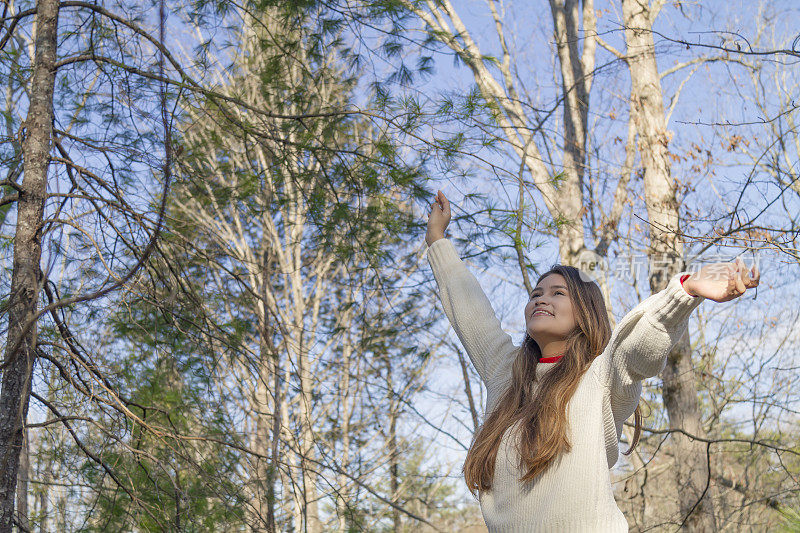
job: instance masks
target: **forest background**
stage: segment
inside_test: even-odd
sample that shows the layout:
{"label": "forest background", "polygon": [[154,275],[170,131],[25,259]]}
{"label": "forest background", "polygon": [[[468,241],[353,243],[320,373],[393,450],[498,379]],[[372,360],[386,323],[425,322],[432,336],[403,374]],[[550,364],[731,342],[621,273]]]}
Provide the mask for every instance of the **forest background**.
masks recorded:
{"label": "forest background", "polygon": [[[0,31],[0,81],[4,89],[0,229],[0,326],[3,336],[0,400],[0,531],[485,531],[477,503],[467,492],[460,469],[484,405],[483,389],[441,311],[424,252],[424,226],[435,191],[441,188],[455,206],[449,235],[485,289],[506,330],[521,342],[524,304],[538,274],[558,261],[591,271],[605,293],[612,324],[678,272],[740,256],[759,265],[762,282],[754,298],[700,306],[660,375],[644,383],[642,442],[611,471],[615,495],[633,531],[800,531],[800,355],[800,202],[798,108],[799,10],[795,2],[711,2],[651,0],[553,0],[542,2],[421,0],[169,1],[4,0]],[[633,428],[625,425],[621,447],[626,450]]]}

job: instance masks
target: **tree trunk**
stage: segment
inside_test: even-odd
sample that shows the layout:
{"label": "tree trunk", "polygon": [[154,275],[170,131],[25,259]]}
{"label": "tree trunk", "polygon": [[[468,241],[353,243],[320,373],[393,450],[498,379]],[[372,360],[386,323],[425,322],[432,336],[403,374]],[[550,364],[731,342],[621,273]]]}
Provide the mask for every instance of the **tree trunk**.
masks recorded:
{"label": "tree trunk", "polygon": [[[639,136],[640,155],[644,171],[645,198],[649,221],[651,225],[649,254],[651,265],[649,281],[652,292],[662,291],[672,276],[685,268],[683,243],[678,236],[679,211],[668,159],[668,137],[663,106],[663,97],[654,49],[651,14],[648,3],[642,0],[622,0],[627,50],[627,57],[632,83],[632,110]],[[671,437],[677,459],[674,471],[679,489],[676,495],[682,515],[680,521],[691,531],[716,531],[713,502],[709,485],[709,468],[706,445],[675,432]],[[691,358],[690,340],[687,333],[675,346],[669,355],[663,375],[663,398],[667,411],[670,429],[680,429],[701,437],[705,437],[697,401],[697,390]]]}
{"label": "tree trunk", "polygon": [[[564,143],[563,152],[563,170],[565,178],[559,190],[561,194],[559,202],[572,205],[569,211],[574,218],[569,219],[581,228],[586,154],[587,121],[592,77],[593,79],[595,42],[594,36],[595,24],[593,0],[550,0],[554,34],[562,78]],[[575,264],[578,254],[583,248],[582,231],[578,230],[578,235],[572,238],[577,241],[562,248],[562,261],[568,264]],[[584,43],[583,55],[579,49],[580,42]],[[559,233],[559,242],[563,241]]]}
{"label": "tree trunk", "polygon": [[[47,498],[48,494],[46,486],[41,489],[41,491],[39,494],[39,511],[38,515],[39,529],[39,533],[46,533],[48,530],[47,526],[48,524],[47,515],[48,517],[48,502]],[[44,478],[44,482],[49,482],[49,478]]]}
{"label": "tree trunk", "polygon": [[398,508],[400,496],[399,491],[399,460],[396,423],[398,415],[397,411],[399,407],[394,396],[394,392],[393,373],[391,356],[387,354],[386,359],[387,387],[387,403],[389,407],[389,413],[390,421],[389,425],[388,446],[389,457],[391,501],[395,504],[392,509],[392,533],[399,533],[401,529],[401,520],[400,513]]}
{"label": "tree trunk", "polygon": [[[260,298],[255,311],[259,322],[258,332],[259,352],[258,369],[259,375],[249,411],[255,416],[255,430],[251,438],[251,447],[262,456],[255,458],[256,466],[250,478],[252,503],[250,507],[249,529],[253,532],[262,531],[273,533],[277,532],[275,514],[275,483],[279,450],[281,425],[281,409],[280,358],[273,342],[273,330],[269,322],[268,292],[271,272],[274,266],[268,240],[264,238],[262,242],[263,248],[257,253],[261,261],[257,276],[251,275],[253,285],[258,287]],[[272,380],[273,391],[268,390]]]}
{"label": "tree trunk", "polygon": [[[42,468],[40,463],[37,469],[40,473],[41,484],[38,488],[38,519],[39,533],[46,533],[50,530],[48,521],[49,505],[48,501],[50,490],[49,484],[52,478],[51,474],[52,466],[52,462],[48,461],[47,466]],[[42,446],[43,438],[38,439],[38,445]]]}
{"label": "tree trunk", "polygon": [[302,483],[305,523],[305,533],[321,533],[321,526],[319,515],[316,484],[317,480],[316,466],[314,460],[315,455],[314,444],[315,439],[313,431],[312,418],[312,386],[310,362],[304,347],[298,353],[298,370],[300,386],[300,396],[299,400],[301,421],[301,439],[300,448],[301,452],[300,463],[303,472]]}
{"label": "tree trunk", "polygon": [[279,470],[280,438],[282,426],[282,413],[281,406],[283,401],[282,388],[280,377],[280,363],[276,354],[272,365],[273,381],[273,394],[275,399],[273,407],[273,423],[271,437],[270,461],[267,480],[267,533],[277,533],[276,516],[276,493],[275,489],[277,474]]}
{"label": "tree trunk", "polygon": [[58,0],[39,0],[37,4],[35,45],[29,107],[25,125],[25,136],[23,142],[24,174],[17,206],[17,223],[14,241],[13,270],[8,306],[8,331],[3,368],[2,389],[0,393],[0,533],[10,533],[13,520],[15,493],[23,435],[23,427],[28,411],[32,371],[35,359],[37,324],[29,324],[36,312],[41,285],[40,267],[41,253],[41,235],[53,118],[53,101],[56,52],[57,48]]}
{"label": "tree trunk", "polygon": [[259,375],[250,409],[255,419],[255,429],[251,437],[251,448],[259,453],[260,457],[254,457],[255,466],[249,480],[251,488],[250,492],[251,504],[248,508],[250,512],[248,527],[251,532],[270,531],[269,518],[269,502],[268,493],[269,465],[266,458],[269,454],[270,434],[268,389],[267,384],[271,373],[268,368],[269,361],[264,359],[268,356],[262,342]]}
{"label": "tree trunk", "polygon": [[23,442],[19,462],[16,503],[17,510],[16,513],[16,519],[22,532],[30,529],[29,521],[28,502],[28,483],[30,476],[30,468],[28,432],[26,428],[23,432]]}
{"label": "tree trunk", "polygon": [[[350,526],[348,518],[350,514],[349,507],[354,505],[350,488],[350,483],[343,469],[350,469],[351,425],[351,420],[353,413],[351,406],[351,372],[357,372],[352,366],[353,345],[347,339],[343,345],[341,362],[340,381],[341,386],[339,395],[341,399],[340,424],[341,437],[339,441],[340,449],[340,463],[343,468],[341,472],[337,473],[337,477],[339,485],[336,496],[339,533],[346,533]],[[344,323],[349,323],[351,314],[345,313]]]}

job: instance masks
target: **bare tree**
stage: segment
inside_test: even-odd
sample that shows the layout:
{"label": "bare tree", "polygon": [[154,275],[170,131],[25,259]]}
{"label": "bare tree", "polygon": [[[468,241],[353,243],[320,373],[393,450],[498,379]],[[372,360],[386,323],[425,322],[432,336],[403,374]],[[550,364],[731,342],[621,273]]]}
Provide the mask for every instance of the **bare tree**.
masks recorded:
{"label": "bare tree", "polygon": [[[626,62],[630,70],[632,116],[635,121],[639,139],[639,146],[644,174],[645,200],[650,228],[650,241],[648,253],[653,267],[649,273],[650,288],[654,293],[663,289],[672,276],[684,269],[684,250],[680,232],[678,206],[667,153],[669,140],[666,127],[663,99],[653,40],[652,25],[660,9],[660,5],[636,0],[623,0],[622,5],[627,47]],[[678,497],[683,518],[682,523],[699,531],[714,531],[716,527],[707,448],[705,444],[679,433],[672,436],[675,449],[675,472],[677,476]],[[664,403],[669,417],[670,428],[683,430],[701,437],[705,436],[697,400],[697,390],[691,356],[691,344],[687,334],[673,347],[662,375]]]}
{"label": "bare tree", "polygon": [[[29,108],[26,120],[26,133],[23,139],[23,180],[19,188],[12,282],[7,309],[9,314],[8,333],[4,357],[2,387],[0,394],[0,492],[0,533],[10,533],[14,519],[14,505],[18,471],[23,442],[23,428],[28,412],[33,366],[36,358],[37,316],[40,291],[43,282],[40,267],[42,252],[42,231],[53,118],[53,101],[59,6],[58,0],[42,0],[37,3],[37,25]],[[28,517],[21,517],[24,524]]]}

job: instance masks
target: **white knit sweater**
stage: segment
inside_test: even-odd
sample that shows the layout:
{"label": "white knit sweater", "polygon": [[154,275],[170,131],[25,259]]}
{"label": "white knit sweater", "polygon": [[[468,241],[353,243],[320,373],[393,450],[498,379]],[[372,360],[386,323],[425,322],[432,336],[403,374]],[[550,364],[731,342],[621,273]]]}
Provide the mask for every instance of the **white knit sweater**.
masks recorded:
{"label": "white knit sweater", "polygon": [[[492,489],[479,494],[480,506],[490,533],[523,532],[627,532],[628,525],[613,496],[610,469],[618,460],[618,445],[623,422],[633,414],[641,393],[641,380],[657,374],[664,368],[669,351],[685,332],[690,314],[705,298],[692,296],[683,289],[678,274],[671,279],[666,288],[641,302],[619,321],[606,348],[585,373],[567,409],[571,450],[557,458],[546,471],[530,482],[522,483],[517,449],[513,442],[513,431],[506,431],[497,454]],[[512,362],[520,349],[502,329],[491,305],[476,279],[469,271],[448,239],[439,239],[426,249],[427,256],[435,277],[444,311],[487,389],[486,414],[492,410],[510,383]],[[559,363],[539,363],[536,370],[539,377]]]}

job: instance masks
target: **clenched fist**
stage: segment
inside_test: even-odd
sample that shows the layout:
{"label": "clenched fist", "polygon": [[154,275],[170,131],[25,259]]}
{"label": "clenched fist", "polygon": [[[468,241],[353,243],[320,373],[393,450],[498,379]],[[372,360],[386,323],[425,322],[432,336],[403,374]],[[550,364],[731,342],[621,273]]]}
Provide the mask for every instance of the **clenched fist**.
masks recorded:
{"label": "clenched fist", "polygon": [[451,214],[449,202],[441,191],[438,191],[434,201],[431,205],[431,210],[427,223],[426,242],[428,246],[432,245],[434,241],[444,238],[444,233],[451,219]]}

